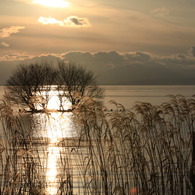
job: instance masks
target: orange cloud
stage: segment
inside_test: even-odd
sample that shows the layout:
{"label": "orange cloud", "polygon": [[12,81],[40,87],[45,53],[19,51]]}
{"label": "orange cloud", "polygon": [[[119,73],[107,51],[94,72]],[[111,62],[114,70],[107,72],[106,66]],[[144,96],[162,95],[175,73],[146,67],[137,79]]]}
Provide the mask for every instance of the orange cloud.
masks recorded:
{"label": "orange cloud", "polygon": [[23,26],[10,26],[12,27],[7,27],[0,29],[0,38],[4,38],[8,37],[12,34],[18,33],[20,30],[26,28]]}
{"label": "orange cloud", "polygon": [[2,42],[0,43],[0,47],[9,47],[10,45],[8,43]]}
{"label": "orange cloud", "polygon": [[80,18],[76,16],[71,16],[69,17],[68,17],[62,21],[51,17],[39,17],[38,22],[39,22],[46,25],[52,24],[56,24],[63,27],[89,27],[90,25],[90,24],[87,18]]}

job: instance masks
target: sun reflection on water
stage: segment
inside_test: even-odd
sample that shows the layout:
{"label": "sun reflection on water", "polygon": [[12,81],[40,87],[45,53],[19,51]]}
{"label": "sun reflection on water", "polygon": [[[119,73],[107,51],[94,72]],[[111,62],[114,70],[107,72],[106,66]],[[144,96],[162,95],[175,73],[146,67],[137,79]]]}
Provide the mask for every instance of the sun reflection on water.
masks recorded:
{"label": "sun reflection on water", "polygon": [[52,147],[48,147],[48,152],[47,167],[47,171],[46,176],[48,184],[47,190],[50,195],[58,194],[57,193],[57,176],[58,172],[57,167],[58,169],[57,164],[57,162],[60,157],[60,152],[58,147],[54,147],[50,146]]}
{"label": "sun reflection on water", "polygon": [[[51,112],[34,114],[35,128],[34,137],[42,140],[48,140],[44,143],[47,144],[45,148],[47,152],[46,161],[46,172],[47,188],[46,190],[49,195],[53,195],[58,193],[59,183],[59,177],[58,177],[61,173],[60,163],[60,159],[62,154],[63,148],[58,145],[61,141],[67,138],[73,137],[77,136],[76,135],[73,119],[73,112],[57,112],[57,110],[68,110],[71,106],[70,102],[64,97],[60,100],[55,91],[52,91],[50,95],[48,103],[46,108]],[[42,95],[45,96],[44,92],[42,92]]]}
{"label": "sun reflection on water", "polygon": [[71,104],[69,100],[65,97],[58,95],[57,95],[53,92],[54,94],[51,93],[50,96],[47,107],[47,109],[51,109],[51,110],[53,109],[56,110],[54,109],[58,110],[60,109],[67,110],[71,108]]}
{"label": "sun reflection on water", "polygon": [[58,144],[62,139],[74,136],[73,124],[72,117],[72,113],[63,113],[53,112],[55,113],[50,113],[46,126],[47,137],[49,138],[48,148],[47,149],[48,154],[47,159],[47,171],[46,175],[48,187],[47,190],[50,195],[52,195],[57,194],[58,186],[58,174],[60,174],[59,169],[59,162],[61,155],[61,147],[58,146]]}

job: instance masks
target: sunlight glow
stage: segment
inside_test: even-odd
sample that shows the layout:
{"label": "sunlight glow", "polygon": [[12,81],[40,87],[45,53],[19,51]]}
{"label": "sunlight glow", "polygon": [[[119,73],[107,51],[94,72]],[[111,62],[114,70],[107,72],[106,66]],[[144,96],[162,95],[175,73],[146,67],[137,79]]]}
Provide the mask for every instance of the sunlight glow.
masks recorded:
{"label": "sunlight glow", "polygon": [[57,91],[53,90],[53,91],[46,92],[48,91],[42,91],[41,93],[37,93],[36,95],[31,98],[31,100],[34,104],[36,108],[36,109],[40,110],[44,108],[43,105],[45,105],[45,108],[52,111],[65,110],[71,109],[72,108],[72,104],[71,103],[65,95],[64,96],[62,91]]}
{"label": "sunlight glow", "polygon": [[59,98],[56,96],[51,96],[48,103],[47,108],[50,109],[59,109]]}
{"label": "sunlight glow", "polygon": [[60,112],[57,110],[67,110],[71,108],[71,104],[64,93],[64,91],[56,91],[55,85],[51,91],[44,90],[35,95],[32,101],[35,103],[37,109],[43,109],[45,105],[46,107],[44,108],[50,110],[45,113],[34,113],[33,117],[35,128],[33,135],[33,137],[37,138],[41,140],[46,140],[47,148],[46,159],[47,157],[46,168],[46,172],[47,188],[46,190],[48,195],[54,195],[58,194],[59,184],[59,176],[61,173],[60,160],[63,150],[61,146],[64,142],[68,138],[76,137],[77,133],[77,128],[75,128],[73,117],[75,115],[71,112]]}
{"label": "sunlight glow", "polygon": [[74,135],[72,134],[73,130],[71,124],[71,119],[72,113],[66,113],[62,114],[57,112],[52,112],[54,113],[50,113],[48,120],[45,125],[45,127],[47,130],[47,137],[50,139],[47,150],[48,154],[47,159],[47,170],[46,174],[47,184],[47,191],[49,195],[56,195],[58,190],[59,185],[58,187],[59,179],[58,174],[60,174],[59,166],[60,166],[59,160],[61,155],[62,150],[61,147],[58,147],[58,143],[64,138],[71,137]]}
{"label": "sunlight glow", "polygon": [[51,145],[52,144],[55,144],[59,142],[60,138],[61,140],[63,136],[62,133],[62,127],[64,126],[61,126],[61,120],[63,119],[60,119],[59,114],[60,113],[50,113],[50,117],[51,116],[49,120],[47,126],[48,124],[47,132],[47,136],[50,140]]}
{"label": "sunlight glow", "polygon": [[56,144],[61,140],[64,138],[73,137],[75,133],[73,129],[72,128],[72,118],[71,120],[72,113],[66,113],[62,114],[57,112],[52,112],[54,113],[50,113],[50,116],[48,121],[46,125],[47,131],[47,136],[50,140],[51,145],[52,144]]}
{"label": "sunlight glow", "polygon": [[63,100],[63,104],[61,105],[60,106],[60,101],[58,96],[56,95],[51,95],[47,106],[47,109],[52,109],[50,110],[55,109],[53,110],[57,109],[61,109],[66,110],[71,108],[71,103],[70,100],[69,102],[67,98],[63,97],[62,102]]}
{"label": "sunlight glow", "polygon": [[37,4],[49,7],[58,8],[65,8],[69,7],[70,3],[66,1],[62,0],[33,0],[33,3],[36,4]]}
{"label": "sunlight glow", "polygon": [[49,193],[51,195],[57,194],[56,178],[57,176],[57,160],[59,159],[60,155],[59,147],[49,147],[48,150],[48,155],[47,166],[47,170],[46,177],[48,182],[48,186],[47,190]]}
{"label": "sunlight glow", "polygon": [[64,26],[64,22],[62,21],[56,20],[55,18],[49,17],[39,17],[38,22],[42,23],[43,24],[58,24],[60,26]]}
{"label": "sunlight glow", "polygon": [[45,25],[49,25],[53,24],[58,25],[62,27],[90,27],[91,25],[87,18],[81,18],[77,16],[70,16],[63,20],[58,20],[52,17],[42,17],[42,16],[38,18],[38,22],[39,22]]}

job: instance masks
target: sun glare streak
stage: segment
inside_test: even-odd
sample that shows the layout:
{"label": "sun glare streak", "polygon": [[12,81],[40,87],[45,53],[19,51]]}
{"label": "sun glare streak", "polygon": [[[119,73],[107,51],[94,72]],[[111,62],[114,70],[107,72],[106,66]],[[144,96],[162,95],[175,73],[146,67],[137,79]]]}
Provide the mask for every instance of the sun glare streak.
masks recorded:
{"label": "sun glare streak", "polygon": [[51,195],[57,194],[57,188],[56,184],[57,174],[58,173],[57,168],[57,161],[60,157],[60,152],[58,147],[49,147],[48,150],[48,155],[47,166],[47,170],[46,177],[48,182],[48,186],[47,190],[49,193]]}
{"label": "sun glare streak", "polygon": [[57,112],[52,112],[54,113],[50,113],[50,117],[46,127],[47,127],[47,136],[50,140],[51,145],[52,144],[56,144],[60,142],[63,138],[66,138],[75,136],[76,132],[71,128],[73,128],[72,119],[72,113],[66,113],[62,114]]}
{"label": "sun glare streak", "polygon": [[46,174],[47,184],[47,191],[49,195],[53,195],[57,194],[59,181],[58,178],[58,174],[60,174],[59,165],[59,160],[61,155],[61,151],[62,151],[60,147],[58,147],[58,143],[63,139],[67,138],[68,137],[72,137],[72,133],[71,118],[71,112],[69,116],[67,112],[65,115],[57,112],[53,112],[55,113],[50,113],[49,118],[48,122],[47,120],[47,125],[45,126],[47,130],[47,137],[49,138],[49,142],[47,150],[48,151],[47,162],[47,170]]}
{"label": "sun glare streak", "polygon": [[70,6],[70,3],[66,1],[62,0],[33,0],[33,3],[36,4],[37,4],[49,7],[58,8],[66,8]]}
{"label": "sun glare streak", "polygon": [[64,97],[63,100],[63,105],[60,106],[60,101],[58,96],[56,95],[51,95],[47,106],[47,109],[52,109],[50,110],[55,109],[53,110],[58,109],[60,109],[62,106],[64,110],[70,109],[71,108],[71,104],[69,100],[68,102],[68,99]]}
{"label": "sun glare streak", "polygon": [[[60,146],[61,143],[68,138],[74,137],[77,135],[76,131],[74,127],[73,116],[73,112],[58,112],[58,110],[67,110],[71,108],[71,103],[64,94],[64,91],[56,91],[54,86],[52,91],[44,91],[44,90],[39,93],[35,95],[35,99],[34,101],[37,109],[41,109],[45,108],[49,112],[40,114],[38,113],[34,115],[34,120],[36,125],[33,137],[34,136],[40,138],[45,138],[47,146],[47,152],[46,172],[47,188],[46,190],[48,195],[57,195],[59,188],[59,176],[61,173],[61,165],[60,160],[63,150]],[[41,105],[44,104],[44,106]]]}

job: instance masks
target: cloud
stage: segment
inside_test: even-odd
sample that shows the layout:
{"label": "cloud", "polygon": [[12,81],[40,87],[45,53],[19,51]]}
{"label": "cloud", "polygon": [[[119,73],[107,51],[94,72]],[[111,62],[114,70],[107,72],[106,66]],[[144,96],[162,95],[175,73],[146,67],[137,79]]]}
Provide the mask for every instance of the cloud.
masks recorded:
{"label": "cloud", "polygon": [[39,17],[38,22],[39,22],[45,25],[48,24],[58,24],[60,26],[64,26],[64,22],[62,21],[56,20],[55,18],[47,17]]}
{"label": "cloud", "polygon": [[70,16],[68,17],[62,21],[51,17],[39,17],[38,22],[39,22],[46,25],[52,24],[56,24],[63,27],[89,27],[90,25],[90,24],[87,18],[81,18],[77,16]]}
{"label": "cloud", "polygon": [[110,67],[114,68],[128,65],[128,66],[136,63],[137,64],[143,64],[141,65],[154,61],[156,58],[157,57],[153,54],[146,52],[135,52],[121,53],[114,51],[103,51],[99,52],[92,53],[86,52],[69,52],[63,55],[62,57],[66,60],[70,61],[74,61],[77,63],[81,63],[85,65],[89,65],[93,64],[93,66],[98,68],[105,67],[103,68],[109,67],[110,69]]}
{"label": "cloud", "polygon": [[80,18],[76,16],[71,16],[69,17],[64,20],[65,24],[69,25],[70,26],[88,26],[89,24],[88,19],[84,18]]}
{"label": "cloud", "polygon": [[164,7],[162,8],[158,8],[151,11],[152,14],[159,17],[163,17],[169,15],[170,14],[170,10]]}
{"label": "cloud", "polygon": [[15,62],[13,61],[17,62],[17,65],[20,61],[29,59],[33,58],[33,56],[24,54],[25,53],[12,53],[10,54],[5,55],[1,57],[0,58],[0,62],[5,61],[10,61]]}
{"label": "cloud", "polygon": [[8,43],[2,42],[0,43],[0,47],[9,47],[10,45]]}
{"label": "cloud", "polygon": [[137,66],[141,65],[146,67],[155,65],[161,67],[161,66],[166,67],[170,69],[174,69],[183,67],[184,68],[192,66],[195,68],[195,58],[190,55],[183,53],[185,54],[177,54],[170,56],[164,56],[164,57],[156,55],[152,53],[139,51],[135,52],[120,53],[115,51],[103,51],[99,52],[92,53],[88,52],[68,52],[62,55],[61,57],[66,60],[75,62],[79,64],[81,63],[81,64],[93,67],[98,69],[99,68],[104,67],[105,69],[109,67],[110,69],[110,64],[114,65],[112,67],[116,68],[124,66],[132,66],[136,65]]}
{"label": "cloud", "polygon": [[10,26],[12,27],[7,27],[0,29],[0,38],[5,38],[11,36],[11,35],[19,32],[20,30],[26,28],[23,26]]}
{"label": "cloud", "polygon": [[63,59],[84,65],[88,69],[94,71],[95,75],[99,75],[98,79],[101,84],[195,84],[194,73],[195,75],[195,58],[189,55],[183,54],[178,54],[171,56],[166,56],[164,57],[155,55],[151,53],[138,51],[136,52],[121,53],[114,51],[107,52],[98,52],[94,53],[84,52],[69,52],[63,55]]}
{"label": "cloud", "polygon": [[[170,56],[159,56],[152,53],[139,51],[135,52],[121,53],[114,51],[108,51],[94,52],[96,53],[78,51],[72,52],[63,53],[59,54],[48,54],[37,56],[29,56],[25,54],[15,53],[4,56],[4,58],[0,58],[0,64],[7,64],[4,65],[7,72],[12,72],[13,68],[8,66],[9,63],[16,65],[22,63],[26,64],[38,62],[42,63],[42,62],[46,61],[54,63],[59,59],[62,59],[66,61],[71,61],[75,63],[83,66],[92,71],[97,76],[99,84],[195,84],[195,59],[193,56],[186,53],[181,54],[177,54]],[[3,78],[0,78],[0,83],[3,83]]]}
{"label": "cloud", "polygon": [[88,67],[89,68],[94,67],[92,68],[96,71],[107,68],[114,68],[117,66],[122,66],[124,63],[124,56],[115,51],[111,51],[105,52],[106,51],[103,51],[94,53],[86,52],[68,52],[61,57],[68,61],[72,61],[77,63],[79,64],[83,64],[83,65]]}
{"label": "cloud", "polygon": [[145,52],[130,52],[132,53],[127,53],[126,55],[126,59],[130,60],[128,61],[137,62],[146,62],[150,61],[153,57],[153,55],[149,53]]}

